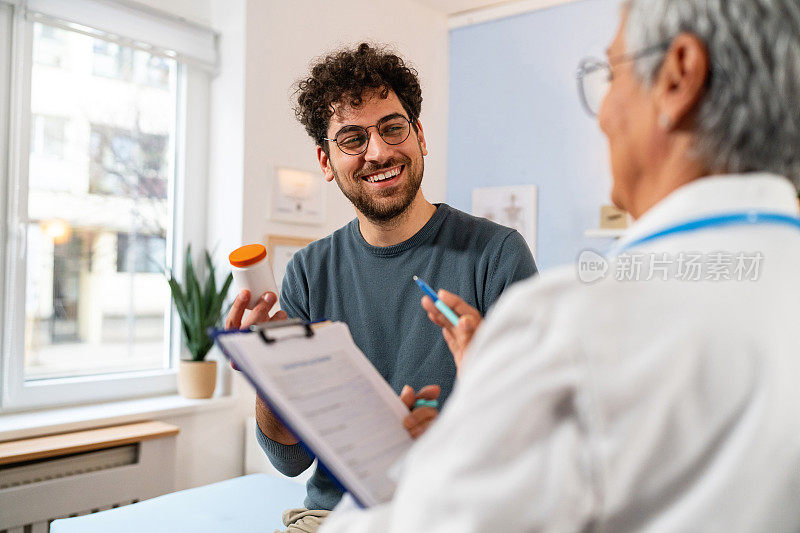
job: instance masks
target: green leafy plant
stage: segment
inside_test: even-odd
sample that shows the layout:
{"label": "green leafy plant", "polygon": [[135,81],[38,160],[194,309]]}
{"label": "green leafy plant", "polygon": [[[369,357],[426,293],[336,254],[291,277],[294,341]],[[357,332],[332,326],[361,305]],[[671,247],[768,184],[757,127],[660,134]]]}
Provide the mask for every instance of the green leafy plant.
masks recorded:
{"label": "green leafy plant", "polygon": [[173,299],[181,321],[184,341],[194,361],[203,361],[213,345],[213,340],[208,333],[208,329],[215,327],[221,322],[223,304],[233,279],[232,274],[228,274],[221,288],[217,292],[215,269],[209,252],[205,250],[206,275],[204,281],[199,280],[191,256],[191,245],[186,250],[183,287],[175,278],[170,270],[167,279]]}

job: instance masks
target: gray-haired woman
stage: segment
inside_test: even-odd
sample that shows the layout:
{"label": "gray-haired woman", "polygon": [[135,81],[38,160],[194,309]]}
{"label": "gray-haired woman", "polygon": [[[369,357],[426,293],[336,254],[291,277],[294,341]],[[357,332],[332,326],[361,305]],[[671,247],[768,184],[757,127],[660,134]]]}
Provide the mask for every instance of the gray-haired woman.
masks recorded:
{"label": "gray-haired woman", "polygon": [[578,267],[546,272],[539,279],[518,284],[504,295],[467,349],[456,388],[440,418],[409,453],[393,502],[367,511],[335,511],[324,531],[526,532],[537,531],[771,532],[800,530],[800,235],[796,187],[800,179],[800,3],[796,0],[632,0],[623,4],[620,27],[603,61],[589,60],[580,65],[580,93],[589,112],[596,113],[610,146],[614,201],[637,219],[608,259],[590,253]]}

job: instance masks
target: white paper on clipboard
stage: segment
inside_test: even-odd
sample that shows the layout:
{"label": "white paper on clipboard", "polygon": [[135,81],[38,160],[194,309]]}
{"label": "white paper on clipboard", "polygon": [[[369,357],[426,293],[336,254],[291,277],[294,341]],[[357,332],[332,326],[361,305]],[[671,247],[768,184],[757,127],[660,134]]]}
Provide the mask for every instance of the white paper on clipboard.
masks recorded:
{"label": "white paper on clipboard", "polygon": [[248,378],[268,404],[298,438],[308,447],[347,490],[365,507],[389,501],[397,485],[389,474],[390,467],[403,457],[413,442],[401,423],[409,410],[354,343],[345,323],[335,323],[315,330],[312,337],[289,335],[284,330],[277,341],[267,344],[259,333],[221,333],[215,339],[224,352]]}

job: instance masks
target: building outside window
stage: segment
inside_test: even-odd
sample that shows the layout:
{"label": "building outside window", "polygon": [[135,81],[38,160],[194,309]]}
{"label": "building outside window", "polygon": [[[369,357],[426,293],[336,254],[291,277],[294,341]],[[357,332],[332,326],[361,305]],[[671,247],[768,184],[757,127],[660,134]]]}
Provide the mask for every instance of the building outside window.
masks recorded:
{"label": "building outside window", "polygon": [[39,42],[33,54],[34,62],[40,65],[54,67],[58,68],[66,66],[68,48],[63,46],[68,32],[52,26],[40,24],[34,28],[35,34],[34,38]]}
{"label": "building outside window", "polygon": [[133,59],[134,51],[130,48],[125,47],[115,43],[109,42],[99,39],[92,39],[92,55],[93,75],[129,81],[131,79],[133,71]]}
{"label": "building outside window", "polygon": [[[172,229],[169,215],[168,192],[174,177],[175,110],[178,102],[176,61],[159,58],[166,83],[155,85],[133,76],[134,57],[144,66],[153,58],[150,54],[77,33],[58,30],[61,55],[75,58],[71,67],[56,69],[35,62],[32,67],[31,92],[32,137],[29,166],[28,223],[28,272],[26,295],[25,377],[31,379],[75,376],[113,371],[160,369],[164,367],[164,347],[170,340],[164,325],[171,300],[162,273],[166,260],[166,237]],[[33,56],[44,46],[57,51],[45,24],[34,23]],[[58,118],[43,113],[58,113]]]}
{"label": "building outside window", "polygon": [[68,118],[39,115],[33,114],[31,121],[31,144],[30,149],[31,153],[43,157],[48,157],[63,160],[65,153],[65,147],[67,139]]}
{"label": "building outside window", "polygon": [[92,124],[90,138],[90,155],[91,159],[90,178],[90,192],[120,196],[124,195],[167,200],[169,181],[167,174],[169,167],[168,152],[170,139],[168,135],[144,133],[137,123],[133,130],[121,129]]}
{"label": "building outside window", "polygon": [[169,82],[170,68],[168,60],[157,56],[150,56],[147,61],[146,76],[147,82],[152,85],[158,87],[163,87],[167,86]]}
{"label": "building outside window", "polygon": [[165,237],[158,235],[148,235],[121,233],[117,234],[117,272],[154,273],[161,273],[166,259],[165,255],[166,243]]}

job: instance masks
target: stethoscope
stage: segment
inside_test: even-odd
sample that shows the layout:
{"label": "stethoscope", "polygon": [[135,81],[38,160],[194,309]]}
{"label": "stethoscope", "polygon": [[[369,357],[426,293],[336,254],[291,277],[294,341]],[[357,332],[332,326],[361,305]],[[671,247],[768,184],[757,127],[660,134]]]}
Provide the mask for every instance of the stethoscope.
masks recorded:
{"label": "stethoscope", "polygon": [[711,228],[717,228],[741,225],[781,225],[793,227],[800,230],[800,218],[782,213],[752,210],[736,212],[699,218],[669,226],[655,232],[615,247],[609,252],[608,256],[612,257],[643,244],[678,234],[694,232]]}

